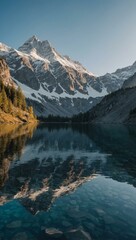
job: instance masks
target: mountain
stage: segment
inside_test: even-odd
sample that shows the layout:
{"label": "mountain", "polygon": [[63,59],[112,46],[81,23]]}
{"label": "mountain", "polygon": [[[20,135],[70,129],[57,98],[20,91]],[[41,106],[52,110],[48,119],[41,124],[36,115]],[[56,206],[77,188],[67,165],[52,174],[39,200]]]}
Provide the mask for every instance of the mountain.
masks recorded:
{"label": "mountain", "polygon": [[48,41],[42,41],[38,40],[35,36],[33,36],[21,46],[18,50],[8,47],[1,43],[0,48],[0,55],[4,56],[10,68],[11,74],[15,81],[22,89],[27,99],[28,103],[33,105],[37,115],[47,115],[49,114],[66,116],[68,115],[72,115],[81,111],[85,111],[89,109],[91,105],[94,106],[94,96],[96,104],[98,101],[98,97],[104,96],[106,94],[106,90],[103,88],[98,91],[94,89],[91,85],[97,85],[95,78],[93,74],[88,72],[80,63],[72,60],[66,56],[62,56],[52,47]]}
{"label": "mountain", "polygon": [[117,90],[121,88],[124,82],[136,73],[136,63],[135,61],[132,65],[124,68],[118,69],[113,73],[108,73],[103,76],[98,77],[97,80],[97,81],[99,80],[106,88],[108,93],[110,93]]}
{"label": "mountain", "polygon": [[[98,122],[109,123],[136,123],[136,73],[135,73],[123,82],[122,88],[104,97],[100,103],[93,108],[87,114],[89,122],[98,123]],[[135,67],[135,63],[131,66]]]}
{"label": "mountain", "polygon": [[124,82],[122,86],[119,90],[113,92],[105,96],[98,104],[88,111],[84,113],[81,113],[72,117],[71,120],[73,122],[79,122],[100,123],[120,123],[135,124],[136,122],[136,73],[133,74],[135,75],[133,75],[126,80]]}
{"label": "mountain", "polygon": [[86,112],[95,105],[106,95],[120,88],[125,80],[136,72],[136,62],[131,66],[122,69],[118,69],[115,73],[109,74],[99,77],[97,77],[87,70],[78,62],[71,59],[67,56],[63,56],[56,51],[47,40],[41,42],[36,36],[32,36],[17,50],[0,43],[0,55],[4,57],[10,69],[11,75],[15,83],[19,85],[23,91],[27,99],[28,105],[33,105],[35,112],[38,116],[47,116],[50,114],[64,116],[71,116],[80,112]]}
{"label": "mountain", "polygon": [[1,58],[0,61],[0,123],[14,123],[31,122],[35,121],[35,119],[33,115],[33,111],[32,107],[28,108],[27,108],[26,104],[25,97],[22,92],[20,88],[17,87],[13,81],[7,64],[6,64],[5,60]]}
{"label": "mountain", "polygon": [[135,87],[133,88],[129,88],[123,89],[123,88],[104,97],[100,103],[93,108],[92,108],[90,112],[88,112],[88,121],[91,123],[136,123],[136,89]]}
{"label": "mountain", "polygon": [[125,88],[129,88],[136,87],[136,73],[133,75],[124,82],[122,87]]}

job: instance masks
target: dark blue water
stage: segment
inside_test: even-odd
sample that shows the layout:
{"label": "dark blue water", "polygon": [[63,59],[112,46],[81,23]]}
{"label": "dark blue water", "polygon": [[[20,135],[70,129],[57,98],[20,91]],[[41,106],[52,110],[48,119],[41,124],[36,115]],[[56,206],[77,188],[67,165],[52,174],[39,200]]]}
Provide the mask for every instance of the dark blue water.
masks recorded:
{"label": "dark blue water", "polygon": [[66,125],[39,125],[35,131],[32,127],[20,127],[16,129],[7,130],[0,128],[0,207],[0,239],[11,239],[15,240],[36,239],[40,240],[45,239],[57,239],[84,240],[88,239],[105,240],[136,239],[136,135],[136,127],[128,127],[120,125],[108,125],[86,126],[82,125],[70,127]]}

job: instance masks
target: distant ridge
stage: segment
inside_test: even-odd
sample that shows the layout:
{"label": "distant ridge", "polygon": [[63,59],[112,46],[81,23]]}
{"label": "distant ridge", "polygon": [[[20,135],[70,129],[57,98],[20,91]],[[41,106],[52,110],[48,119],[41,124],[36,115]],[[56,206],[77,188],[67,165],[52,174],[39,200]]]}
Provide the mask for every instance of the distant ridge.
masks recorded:
{"label": "distant ridge", "polygon": [[0,56],[4,57],[10,69],[11,76],[16,84],[20,86],[27,99],[28,104],[32,105],[35,111],[38,116],[47,116],[51,114],[55,116],[72,116],[81,112],[86,112],[98,103],[106,95],[122,87],[125,80],[136,72],[136,62],[131,66],[122,69],[118,69],[115,73],[109,74],[99,77],[97,77],[92,73],[88,71],[77,61],[73,61],[70,57],[59,54],[52,46],[48,40],[41,41],[36,36],[32,36],[21,46],[17,50],[0,43]]}

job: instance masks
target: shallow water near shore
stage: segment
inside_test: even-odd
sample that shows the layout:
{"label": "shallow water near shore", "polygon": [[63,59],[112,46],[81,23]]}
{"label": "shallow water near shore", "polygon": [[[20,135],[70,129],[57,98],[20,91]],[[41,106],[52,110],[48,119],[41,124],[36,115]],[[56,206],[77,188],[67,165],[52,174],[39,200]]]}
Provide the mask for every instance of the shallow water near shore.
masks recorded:
{"label": "shallow water near shore", "polygon": [[70,125],[42,124],[36,128],[24,126],[16,129],[4,130],[0,129],[0,230],[0,239],[8,240],[11,239],[32,239],[36,240],[49,239],[73,239],[84,240],[88,239],[101,240],[105,240],[136,239],[136,138],[136,127],[119,125],[98,125],[94,126],[80,125],[68,126]]}

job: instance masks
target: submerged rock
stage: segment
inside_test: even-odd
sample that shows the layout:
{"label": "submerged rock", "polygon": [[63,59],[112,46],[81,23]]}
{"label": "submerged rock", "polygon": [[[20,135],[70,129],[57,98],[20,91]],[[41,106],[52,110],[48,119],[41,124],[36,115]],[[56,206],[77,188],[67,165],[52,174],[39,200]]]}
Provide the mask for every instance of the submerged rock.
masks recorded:
{"label": "submerged rock", "polygon": [[14,221],[8,224],[7,227],[8,228],[19,228],[20,227],[22,222],[19,220],[15,221]]}
{"label": "submerged rock", "polygon": [[95,209],[98,214],[98,215],[102,216],[106,214],[103,209],[97,208]]}
{"label": "submerged rock", "polygon": [[63,220],[65,221],[62,221],[62,225],[65,227],[71,227],[71,222],[70,224],[67,220]]}
{"label": "submerged rock", "polygon": [[65,234],[66,238],[69,240],[92,240],[92,239],[89,233],[88,233],[81,229],[75,229],[71,230]]}
{"label": "submerged rock", "polygon": [[55,228],[47,228],[46,230],[45,228],[45,233],[49,236],[55,238],[60,238],[63,234],[63,232]]}
{"label": "submerged rock", "polygon": [[13,240],[28,240],[27,234],[24,232],[19,232],[21,233],[17,233],[12,239]]}

